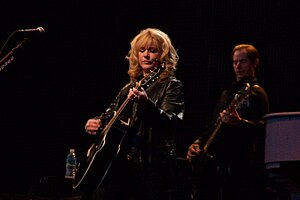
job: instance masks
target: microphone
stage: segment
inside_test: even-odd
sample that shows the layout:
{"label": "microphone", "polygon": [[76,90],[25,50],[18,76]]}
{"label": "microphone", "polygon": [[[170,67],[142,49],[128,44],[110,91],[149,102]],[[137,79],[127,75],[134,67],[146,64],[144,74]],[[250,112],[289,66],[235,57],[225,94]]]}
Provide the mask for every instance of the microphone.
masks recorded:
{"label": "microphone", "polygon": [[42,27],[38,27],[35,29],[23,29],[15,31],[17,32],[24,32],[33,33],[31,32],[45,33],[45,29]]}
{"label": "microphone", "polygon": [[160,64],[159,59],[156,58],[149,61],[150,65],[151,64],[155,63]]}

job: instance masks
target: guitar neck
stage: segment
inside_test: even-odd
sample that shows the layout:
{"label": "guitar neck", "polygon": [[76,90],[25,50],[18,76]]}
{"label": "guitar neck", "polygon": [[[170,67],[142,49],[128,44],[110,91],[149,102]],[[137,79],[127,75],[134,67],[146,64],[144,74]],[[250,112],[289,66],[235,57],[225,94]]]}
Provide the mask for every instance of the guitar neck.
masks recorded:
{"label": "guitar neck", "polygon": [[203,149],[203,153],[205,153],[206,154],[211,144],[215,138],[222,124],[222,122],[220,118],[220,116],[215,124],[215,127],[210,135],[210,136],[206,141],[204,144]]}
{"label": "guitar neck", "polygon": [[126,106],[130,100],[127,97],[124,102],[123,102],[119,108],[115,113],[114,115],[105,127],[102,132],[101,135],[106,134],[111,128],[116,121],[119,117],[120,115],[123,111]]}
{"label": "guitar neck", "polygon": [[[232,113],[235,110],[237,105],[243,100],[250,95],[251,91],[251,88],[249,83],[245,83],[244,87],[237,92],[226,109],[227,114],[228,113]],[[203,147],[203,153],[207,154],[207,152],[211,144],[215,138],[222,124],[222,122],[221,117],[218,117],[213,130],[208,139],[205,143]]]}

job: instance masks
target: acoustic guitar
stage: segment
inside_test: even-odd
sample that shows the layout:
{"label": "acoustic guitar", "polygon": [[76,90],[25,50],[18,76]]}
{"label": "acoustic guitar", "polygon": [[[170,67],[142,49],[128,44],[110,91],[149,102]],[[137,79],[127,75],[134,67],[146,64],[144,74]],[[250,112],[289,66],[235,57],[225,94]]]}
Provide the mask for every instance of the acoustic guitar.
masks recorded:
{"label": "acoustic guitar", "polygon": [[[74,189],[78,187],[91,189],[97,189],[101,185],[105,178],[111,166],[115,159],[118,155],[120,151],[122,143],[126,135],[127,131],[130,126],[130,117],[128,120],[124,120],[122,116],[123,111],[131,100],[127,98],[114,113],[113,117],[112,117],[96,139],[89,147],[78,165],[73,183],[73,187]],[[142,88],[147,89],[151,85],[156,82],[160,75],[165,69],[164,65],[159,64],[146,76],[140,80],[139,86],[135,88],[139,90]],[[154,61],[158,63],[158,61]]]}

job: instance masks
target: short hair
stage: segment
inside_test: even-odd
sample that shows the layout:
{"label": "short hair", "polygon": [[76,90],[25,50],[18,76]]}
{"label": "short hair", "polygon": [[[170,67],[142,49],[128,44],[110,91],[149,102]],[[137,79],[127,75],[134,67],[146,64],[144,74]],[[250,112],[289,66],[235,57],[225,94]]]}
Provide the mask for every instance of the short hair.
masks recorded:
{"label": "short hair", "polygon": [[233,49],[231,53],[231,57],[233,58],[234,53],[238,50],[245,49],[247,51],[248,59],[253,63],[257,61],[257,65],[255,71],[258,72],[259,64],[260,62],[259,57],[259,53],[258,51],[253,45],[249,44],[239,44],[237,45],[233,48]]}

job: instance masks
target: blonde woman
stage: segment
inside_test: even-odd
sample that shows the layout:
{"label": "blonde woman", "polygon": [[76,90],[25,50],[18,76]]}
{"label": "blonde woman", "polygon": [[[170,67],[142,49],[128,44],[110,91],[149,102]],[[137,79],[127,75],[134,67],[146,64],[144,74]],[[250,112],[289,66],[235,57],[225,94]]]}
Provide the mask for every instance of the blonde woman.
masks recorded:
{"label": "blonde woman", "polygon": [[[184,110],[184,95],[182,82],[175,77],[179,57],[168,35],[159,29],[151,28],[146,28],[133,38],[131,42],[131,48],[126,56],[129,62],[129,70],[128,68],[129,82],[119,92],[114,100],[105,112],[99,116],[88,120],[85,126],[86,132],[91,135],[100,135],[107,131],[104,148],[105,153],[101,152],[96,156],[94,169],[100,171],[103,163],[108,172],[104,175],[101,173],[94,172],[89,181],[83,189],[84,194],[82,199],[97,199],[114,200],[118,199],[127,200],[140,200],[155,199],[160,200],[170,199],[174,194],[174,175],[176,152],[175,138],[178,123],[183,120]],[[113,124],[112,119],[116,119]]]}

